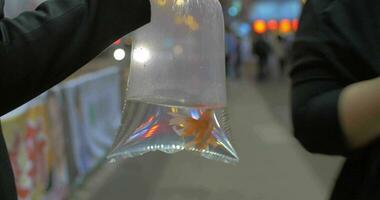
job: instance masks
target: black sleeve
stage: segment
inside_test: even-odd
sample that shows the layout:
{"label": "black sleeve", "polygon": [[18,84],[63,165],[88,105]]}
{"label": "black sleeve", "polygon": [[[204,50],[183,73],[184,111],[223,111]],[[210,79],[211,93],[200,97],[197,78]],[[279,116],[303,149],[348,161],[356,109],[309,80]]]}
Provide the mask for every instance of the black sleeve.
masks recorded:
{"label": "black sleeve", "polygon": [[[334,155],[346,155],[349,151],[345,137],[340,125],[338,113],[338,102],[342,89],[341,84],[335,80],[331,79],[326,79],[321,77],[311,78],[311,77],[301,82],[294,81],[292,85],[292,111],[294,130],[295,136],[303,145],[307,150],[313,153],[318,153]],[[299,71],[291,75],[294,80],[314,72]],[[314,64],[322,64],[317,62],[315,63],[309,63],[310,68]]]}
{"label": "black sleeve", "polygon": [[32,12],[25,12],[14,19],[0,18],[0,116],[17,107],[58,83],[99,54],[103,50],[117,39],[150,21],[150,5],[149,0],[48,0]]}
{"label": "black sleeve", "polygon": [[309,152],[336,155],[347,155],[349,150],[345,136],[341,128],[338,112],[338,102],[342,91],[345,86],[342,82],[337,72],[333,70],[334,62],[324,53],[323,49],[330,48],[322,43],[324,43],[319,30],[317,13],[314,9],[311,0],[305,7],[301,20],[299,32],[297,34],[292,53],[292,69],[290,74],[292,81],[292,113],[295,136]]}

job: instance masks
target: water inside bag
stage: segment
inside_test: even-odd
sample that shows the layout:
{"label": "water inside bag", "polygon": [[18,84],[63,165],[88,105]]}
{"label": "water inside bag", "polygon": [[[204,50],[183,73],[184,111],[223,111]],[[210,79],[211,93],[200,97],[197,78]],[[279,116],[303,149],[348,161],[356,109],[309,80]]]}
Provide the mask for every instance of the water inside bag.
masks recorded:
{"label": "water inside bag", "polygon": [[161,151],[170,154],[185,150],[199,152],[203,157],[214,160],[230,163],[237,163],[239,159],[235,150],[230,143],[228,137],[230,129],[226,112],[224,108],[196,106],[178,106],[159,104],[154,104],[137,100],[128,100],[126,106],[126,111],[123,118],[121,127],[115,141],[116,141],[108,158],[112,162],[122,159],[139,156],[152,151]]}

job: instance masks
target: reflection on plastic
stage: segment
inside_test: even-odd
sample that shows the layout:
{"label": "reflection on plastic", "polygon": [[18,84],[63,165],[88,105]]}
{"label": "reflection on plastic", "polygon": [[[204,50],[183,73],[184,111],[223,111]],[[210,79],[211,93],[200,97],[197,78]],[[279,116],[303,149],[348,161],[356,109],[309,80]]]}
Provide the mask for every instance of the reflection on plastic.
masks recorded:
{"label": "reflection on plastic", "polygon": [[161,151],[167,153],[174,153],[185,150],[200,152],[202,156],[210,159],[223,161],[227,163],[237,163],[239,160],[235,150],[229,142],[227,136],[229,129],[223,108],[191,107],[183,107],[164,105],[159,105],[135,100],[131,100],[126,104],[129,111],[123,120],[124,125],[121,130],[124,137],[120,138],[120,143],[116,145],[108,158],[111,160],[139,156],[151,151]]}
{"label": "reflection on plastic", "polygon": [[150,58],[150,53],[148,49],[144,47],[137,47],[133,49],[133,52],[132,56],[133,60],[139,63],[146,63]]}

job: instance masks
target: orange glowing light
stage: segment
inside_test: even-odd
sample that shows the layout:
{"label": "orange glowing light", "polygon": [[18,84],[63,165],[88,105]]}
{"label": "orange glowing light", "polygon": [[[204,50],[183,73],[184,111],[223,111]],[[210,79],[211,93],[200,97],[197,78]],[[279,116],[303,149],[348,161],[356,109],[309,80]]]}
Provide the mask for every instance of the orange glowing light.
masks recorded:
{"label": "orange glowing light", "polygon": [[272,31],[276,31],[278,28],[278,22],[275,20],[269,20],[267,24],[268,30]]}
{"label": "orange glowing light", "polygon": [[297,31],[299,27],[299,20],[298,19],[294,19],[292,22],[292,25],[293,31]]}
{"label": "orange glowing light", "polygon": [[155,124],[157,125],[152,126],[147,132],[144,137],[147,138],[149,138],[153,136],[157,131],[159,127],[159,124]]}
{"label": "orange glowing light", "polygon": [[259,34],[263,34],[264,33],[267,31],[267,26],[265,21],[263,20],[258,20],[254,21],[253,25],[253,29],[255,33]]}
{"label": "orange glowing light", "polygon": [[292,31],[292,27],[291,22],[289,19],[285,19],[281,20],[280,24],[279,29],[281,33],[290,33]]}

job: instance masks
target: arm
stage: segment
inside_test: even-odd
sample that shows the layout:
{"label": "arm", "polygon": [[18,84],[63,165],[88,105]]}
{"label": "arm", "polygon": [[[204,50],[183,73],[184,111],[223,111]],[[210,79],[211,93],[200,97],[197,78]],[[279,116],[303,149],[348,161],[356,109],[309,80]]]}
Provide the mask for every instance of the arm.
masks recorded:
{"label": "arm", "polygon": [[376,92],[379,88],[379,80],[366,81],[349,85],[356,80],[348,76],[349,72],[347,66],[355,64],[340,61],[341,55],[336,55],[342,52],[337,49],[329,49],[333,46],[341,48],[347,48],[338,41],[333,39],[321,31],[322,24],[319,19],[317,6],[320,6],[319,1],[308,1],[305,7],[301,20],[300,29],[298,33],[293,47],[292,56],[292,62],[293,68],[291,72],[292,83],[292,109],[294,129],[295,135],[309,151],[317,153],[345,155],[361,147],[365,147],[371,142],[377,139],[380,132],[379,122],[380,110],[377,106],[376,102],[380,95]]}
{"label": "arm", "polygon": [[33,12],[25,12],[14,19],[0,18],[0,116],[33,98],[61,81],[92,59],[118,38],[149,22],[150,18],[150,7],[149,0],[49,0],[41,5]]}
{"label": "arm", "polygon": [[371,143],[380,137],[380,78],[374,79],[353,84],[343,90],[339,103],[339,109],[341,124],[351,147],[356,148],[364,147]]}
{"label": "arm", "polygon": [[319,50],[326,48],[322,44],[319,28],[319,20],[316,5],[314,1],[309,0],[305,5],[300,22],[300,28],[296,36],[291,53],[291,60],[292,68],[290,75],[292,82],[292,115],[294,131],[295,136],[309,152],[339,155],[346,154],[349,150],[344,134],[341,130],[338,113],[338,105],[339,97],[344,87],[340,82],[335,74],[332,70],[332,64],[327,60]]}
{"label": "arm", "polygon": [[[292,92],[293,104],[293,120],[295,135],[309,151],[319,153],[343,155],[351,151],[365,147],[376,140],[380,137],[380,108],[379,104],[380,100],[380,78],[356,83],[345,87],[330,75],[328,79],[328,73],[321,68],[315,67],[319,74],[325,73],[325,77],[309,79],[302,82],[294,83]],[[308,72],[305,69],[292,74],[293,79],[298,79],[301,77],[306,77]]]}
{"label": "arm", "polygon": [[328,71],[323,68],[329,64],[323,62],[319,62],[315,60],[310,60],[302,64],[302,69],[292,71],[291,75],[293,83],[292,86],[292,112],[294,132],[296,137],[308,151],[315,153],[320,153],[334,155],[345,155],[351,151],[346,138],[347,138],[341,127],[339,112],[339,100],[341,95],[344,90],[344,86]]}

